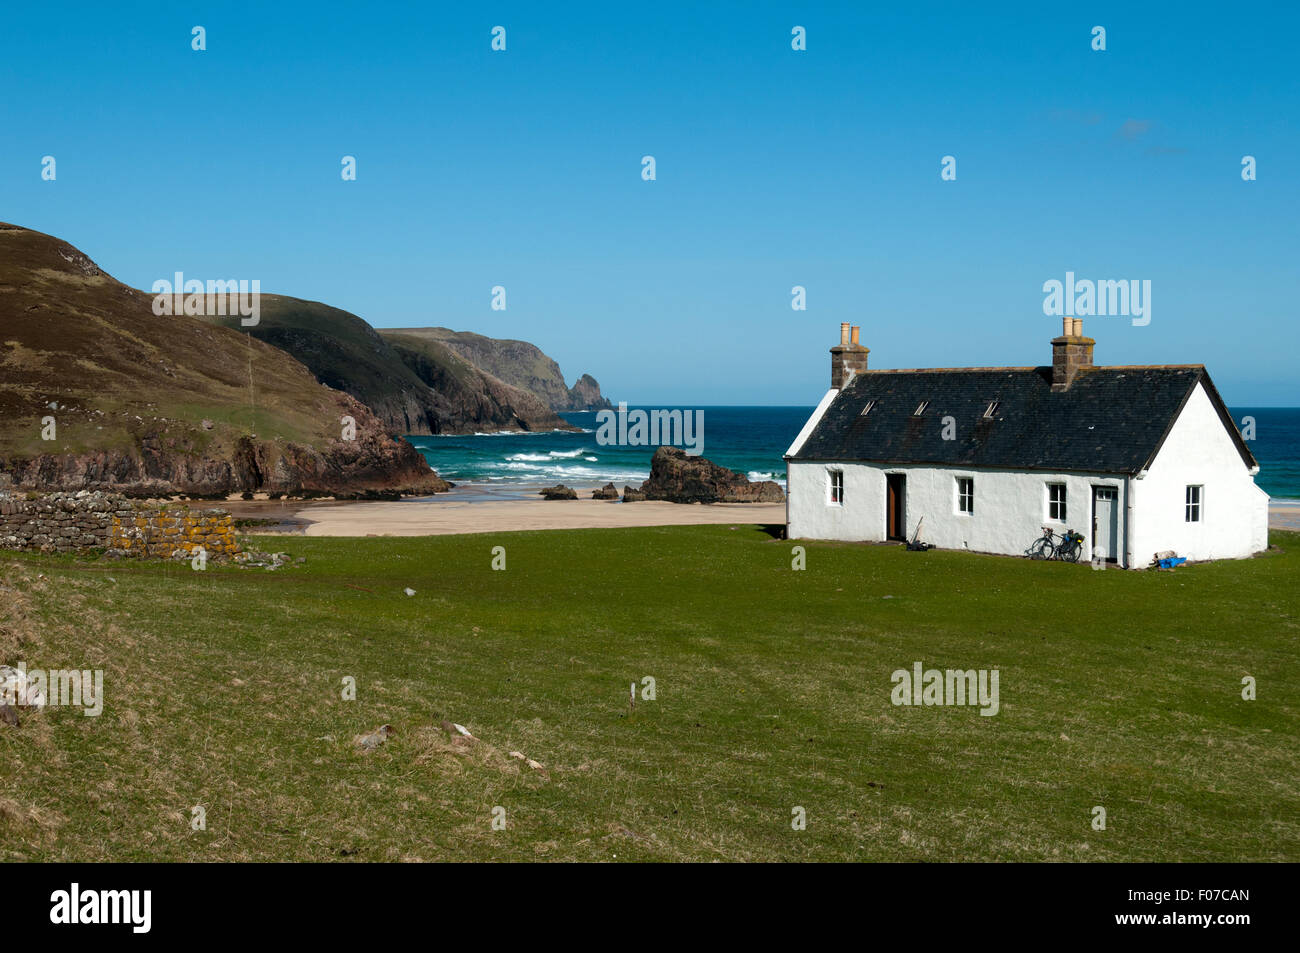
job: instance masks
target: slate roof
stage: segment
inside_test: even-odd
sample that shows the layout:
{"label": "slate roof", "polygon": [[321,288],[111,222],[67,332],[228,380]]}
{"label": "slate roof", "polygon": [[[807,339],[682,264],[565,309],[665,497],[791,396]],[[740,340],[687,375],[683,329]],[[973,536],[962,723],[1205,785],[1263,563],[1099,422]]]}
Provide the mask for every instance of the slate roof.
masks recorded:
{"label": "slate roof", "polygon": [[[1202,365],[1177,366],[1101,366],[1084,369],[1066,391],[1051,392],[1051,367],[908,370],[871,370],[859,373],[834,399],[810,435],[788,460],[842,461],[1135,474],[1151,463],[1196,384],[1201,381],[1235,442],[1247,468],[1257,465]],[[942,440],[942,418],[951,415],[956,420],[956,440]],[[999,402],[991,420],[983,418],[989,403]],[[929,402],[921,417],[913,414],[922,400]],[[868,414],[861,413],[868,401],[875,402]]]}

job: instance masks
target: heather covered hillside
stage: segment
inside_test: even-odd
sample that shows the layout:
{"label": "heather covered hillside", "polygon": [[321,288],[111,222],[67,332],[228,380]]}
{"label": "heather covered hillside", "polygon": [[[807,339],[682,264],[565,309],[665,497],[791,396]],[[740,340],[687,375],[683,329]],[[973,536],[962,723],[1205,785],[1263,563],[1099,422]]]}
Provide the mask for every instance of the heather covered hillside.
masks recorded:
{"label": "heather covered hillside", "polygon": [[[75,247],[57,238],[14,225],[0,224],[0,483],[33,489],[109,487],[142,493],[176,492],[213,495],[246,490],[352,492],[376,489],[426,492],[443,486],[410,445],[391,439],[379,419],[356,399],[320,383],[304,365],[284,351],[253,337],[182,314],[155,315],[152,296],[116,281]],[[342,440],[344,416],[356,421],[355,440]]]}
{"label": "heather covered hillside", "polygon": [[[254,336],[287,352],[307,366],[320,382],[350,394],[367,405],[381,420],[391,435],[414,434],[471,433],[483,429],[520,431],[562,429],[569,427],[539,396],[495,378],[438,343],[406,342],[403,336],[381,336],[361,317],[324,304],[280,295],[262,295],[260,321],[248,331]],[[210,318],[233,329],[241,326],[239,315]]]}

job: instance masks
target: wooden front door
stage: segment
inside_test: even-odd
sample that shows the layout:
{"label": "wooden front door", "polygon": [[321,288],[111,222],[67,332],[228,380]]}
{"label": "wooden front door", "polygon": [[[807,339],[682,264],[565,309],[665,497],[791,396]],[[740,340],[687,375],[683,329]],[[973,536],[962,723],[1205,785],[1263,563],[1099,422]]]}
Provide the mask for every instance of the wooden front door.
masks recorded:
{"label": "wooden front door", "polygon": [[887,540],[905,540],[905,509],[906,479],[904,474],[887,474],[887,499],[886,503],[887,521]]}

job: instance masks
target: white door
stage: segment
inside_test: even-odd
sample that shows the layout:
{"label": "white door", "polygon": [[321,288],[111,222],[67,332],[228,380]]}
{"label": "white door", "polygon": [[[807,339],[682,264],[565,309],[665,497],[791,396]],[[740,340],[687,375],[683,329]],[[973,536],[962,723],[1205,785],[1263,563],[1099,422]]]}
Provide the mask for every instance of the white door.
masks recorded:
{"label": "white door", "polygon": [[1119,545],[1118,530],[1118,504],[1116,487],[1093,487],[1093,508],[1092,557],[1111,561],[1117,560]]}

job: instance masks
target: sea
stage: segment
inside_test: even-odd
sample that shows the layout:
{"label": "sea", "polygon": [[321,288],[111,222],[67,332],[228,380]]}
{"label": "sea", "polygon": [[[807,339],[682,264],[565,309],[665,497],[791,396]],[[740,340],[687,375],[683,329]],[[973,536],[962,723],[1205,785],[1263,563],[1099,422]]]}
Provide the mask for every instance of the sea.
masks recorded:
{"label": "sea", "polygon": [[[581,431],[505,432],[464,435],[406,436],[443,478],[476,491],[489,499],[534,497],[538,487],[562,483],[579,489],[612,483],[621,491],[625,485],[637,486],[648,477],[654,446],[598,445],[596,412],[560,414]],[[784,454],[814,409],[808,406],[708,406],[676,409],[703,412],[702,456],[756,480],[771,480],[785,484]],[[1273,499],[1300,500],[1300,408],[1242,408],[1232,409],[1234,420],[1249,433],[1249,420],[1254,421],[1254,437],[1247,443],[1262,467],[1256,481]],[[628,410],[675,409],[661,405],[654,408],[629,406]]]}

